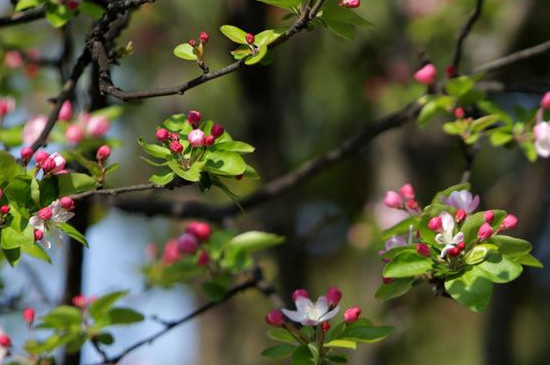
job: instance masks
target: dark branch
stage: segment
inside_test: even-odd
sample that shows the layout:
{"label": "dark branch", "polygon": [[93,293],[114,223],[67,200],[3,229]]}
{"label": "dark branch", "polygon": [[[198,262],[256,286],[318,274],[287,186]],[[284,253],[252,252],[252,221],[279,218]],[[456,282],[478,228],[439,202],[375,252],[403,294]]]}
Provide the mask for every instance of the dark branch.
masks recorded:
{"label": "dark branch", "polygon": [[473,27],[481,15],[483,6],[484,0],[477,0],[476,6],[473,12],[469,16],[466,22],[462,27],[459,32],[456,45],[452,64],[458,73],[459,66],[462,56],[463,47],[463,43],[470,33]]}
{"label": "dark branch", "polygon": [[34,9],[27,10],[23,12],[17,13],[7,17],[0,17],[0,27],[10,26],[15,25],[22,24],[41,19],[45,17],[45,11],[41,8],[32,8]]}
{"label": "dark branch", "polygon": [[497,70],[515,63],[523,61],[540,55],[550,51],[550,41],[548,41],[543,43],[511,54],[496,60],[490,62],[476,68],[472,71],[475,73],[489,72]]}

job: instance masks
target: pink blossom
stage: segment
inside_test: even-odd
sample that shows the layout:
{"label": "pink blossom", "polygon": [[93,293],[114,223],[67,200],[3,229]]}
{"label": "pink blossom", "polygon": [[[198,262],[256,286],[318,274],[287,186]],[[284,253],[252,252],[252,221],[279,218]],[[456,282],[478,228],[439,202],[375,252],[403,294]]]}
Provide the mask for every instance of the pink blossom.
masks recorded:
{"label": "pink blossom", "polygon": [[402,195],[400,195],[394,191],[387,191],[384,199],[384,203],[387,207],[392,208],[399,208],[403,204],[403,200],[401,196]]}
{"label": "pink blossom", "polygon": [[210,226],[208,223],[197,221],[191,221],[187,226],[185,231],[193,235],[198,239],[201,241],[205,241],[209,239],[212,231]]}
{"label": "pink blossom", "polygon": [[64,173],[65,171],[66,160],[59,153],[55,152],[49,156],[49,159],[53,160],[54,164],[54,168],[49,171],[55,174]]}
{"label": "pink blossom", "polygon": [[484,224],[479,228],[478,234],[478,238],[481,240],[485,240],[491,237],[493,233],[493,230],[490,224],[486,223],[482,223]]}
{"label": "pink blossom", "polygon": [[344,321],[347,323],[351,323],[357,321],[361,313],[361,309],[358,305],[353,307],[349,308],[344,312]]}
{"label": "pink blossom", "polygon": [[177,239],[173,239],[169,241],[168,241],[166,245],[165,246],[162,260],[164,264],[169,265],[170,265],[181,259],[181,255],[178,249],[178,243]]}
{"label": "pink blossom", "polygon": [[33,151],[31,147],[25,147],[21,150],[20,154],[23,161],[27,162],[31,159],[33,155]]}
{"label": "pink blossom", "polygon": [[546,158],[550,157],[550,124],[547,122],[540,122],[534,126],[533,130],[535,137],[535,148],[539,156]]}
{"label": "pink blossom", "polygon": [[295,301],[300,297],[309,298],[309,294],[307,290],[305,289],[297,289],[293,292],[292,296],[292,300]]}
{"label": "pink blossom", "polygon": [[195,110],[190,110],[187,116],[188,117],[188,121],[191,125],[194,128],[198,128],[199,125],[201,120],[201,114],[200,112]]}
{"label": "pink blossom", "polygon": [[72,119],[73,111],[72,103],[68,100],[66,100],[62,105],[62,106],[59,113],[58,119],[61,121],[69,121]]}
{"label": "pink blossom", "polygon": [[254,34],[250,33],[248,33],[245,35],[245,39],[248,44],[254,44],[255,38]]}
{"label": "pink blossom", "polygon": [[103,137],[109,129],[110,123],[108,119],[104,116],[99,115],[97,116],[92,116],[89,120],[86,129],[87,134],[97,138]]}
{"label": "pink blossom", "polygon": [[68,142],[72,144],[77,144],[83,140],[84,136],[84,130],[82,126],[78,124],[70,124],[65,132],[65,136]]}
{"label": "pink blossom", "polygon": [[169,132],[167,129],[161,128],[156,131],[156,138],[160,141],[162,142],[169,138]]}
{"label": "pink blossom", "polygon": [[102,145],[97,151],[96,155],[96,159],[99,161],[104,161],[110,157],[111,151],[110,147],[107,145]]}
{"label": "pink blossom", "polygon": [[546,92],[541,100],[541,107],[544,109],[549,110],[550,108],[550,92]]}
{"label": "pink blossom", "polygon": [[24,62],[23,58],[20,52],[19,51],[11,50],[12,51],[7,51],[5,54],[4,60],[4,64],[6,68],[13,69],[19,68],[23,66]]}
{"label": "pink blossom", "polygon": [[426,85],[430,85],[434,84],[435,81],[437,76],[437,71],[436,67],[432,64],[427,64],[415,73],[414,77],[418,82]]}
{"label": "pink blossom", "polygon": [[394,235],[384,243],[384,249],[379,251],[378,254],[380,256],[384,255],[386,252],[394,248],[399,247],[406,246],[409,244],[408,243],[404,237],[396,235]]}
{"label": "pink blossom", "polygon": [[491,210],[489,210],[484,212],[484,218],[485,222],[490,223],[488,224],[492,223],[492,222],[494,218],[494,212]]}
{"label": "pink blossom", "polygon": [[188,140],[193,147],[200,147],[204,146],[205,142],[205,135],[203,131],[199,129],[194,129],[196,130],[191,131],[188,136]]}
{"label": "pink blossom", "polygon": [[35,317],[35,310],[32,308],[26,308],[23,310],[22,317],[23,319],[26,324],[30,326],[34,321]]}
{"label": "pink blossom", "polygon": [[472,193],[467,190],[461,190],[459,191],[454,191],[447,197],[442,197],[441,200],[443,204],[455,207],[457,209],[462,209],[468,214],[473,212],[478,207],[480,200],[479,195],[473,196]]}
{"label": "pink blossom", "polygon": [[428,224],[429,229],[435,232],[439,231],[441,229],[442,225],[442,218],[438,216],[439,217],[435,217],[431,218]]}
{"label": "pink blossom", "polygon": [[275,327],[282,327],[285,322],[283,314],[278,310],[273,309],[265,315],[265,320],[268,325]]}
{"label": "pink blossom", "polygon": [[513,229],[517,226],[518,222],[518,218],[514,215],[512,214],[508,214],[504,219],[501,225],[505,229]]}
{"label": "pink blossom", "polygon": [[206,32],[202,31],[199,36],[200,41],[204,43],[207,43],[209,39],[209,34]]}
{"label": "pink blossom", "polygon": [[415,194],[413,186],[411,184],[407,183],[400,188],[399,193],[402,196],[406,199],[408,199],[410,200],[415,198]]}
{"label": "pink blossom", "polygon": [[33,144],[39,137],[42,132],[46,126],[48,121],[48,117],[44,115],[40,115],[33,118],[27,122],[23,130],[23,140],[24,144],[29,145]]}
{"label": "pink blossom", "polygon": [[182,254],[195,254],[199,247],[197,238],[193,235],[188,233],[185,233],[177,239],[177,248],[179,253]]}
{"label": "pink blossom", "polygon": [[358,8],[360,5],[360,0],[343,0],[339,3],[339,7],[340,6],[348,8]]}
{"label": "pink blossom", "polygon": [[328,302],[329,306],[333,307],[338,305],[342,297],[342,293],[338,287],[334,286],[328,289],[326,295]]}
{"label": "pink blossom", "polygon": [[14,99],[10,97],[2,97],[4,98],[0,98],[0,117],[3,117],[15,109],[16,104],[15,99]]}

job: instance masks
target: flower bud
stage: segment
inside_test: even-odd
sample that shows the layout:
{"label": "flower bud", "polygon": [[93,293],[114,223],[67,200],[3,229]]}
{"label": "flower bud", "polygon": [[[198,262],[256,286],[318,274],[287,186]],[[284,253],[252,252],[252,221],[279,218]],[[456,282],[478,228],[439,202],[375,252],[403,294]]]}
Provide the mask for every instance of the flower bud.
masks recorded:
{"label": "flower bud", "polygon": [[175,132],[171,132],[170,134],[169,132],[169,138],[170,140],[179,141],[180,137],[179,133]]}
{"label": "flower bud", "polygon": [[451,79],[457,77],[457,68],[453,65],[449,65],[445,67],[445,72],[448,78]]}
{"label": "flower bud", "polygon": [[86,129],[87,133],[95,138],[99,138],[104,136],[107,132],[109,128],[110,124],[109,120],[104,116],[92,116],[89,120]]}
{"label": "flower bud", "polygon": [[42,150],[40,150],[36,152],[35,159],[37,164],[40,165],[47,159],[49,158],[49,154],[46,152]]}
{"label": "flower bud", "polygon": [[53,161],[54,165],[54,167],[50,169],[46,169],[44,166],[43,168],[49,172],[51,172],[55,174],[60,173],[65,169],[66,163],[66,162],[65,158],[58,153],[54,152],[49,156],[48,160]]}
{"label": "flower bud", "polygon": [[408,200],[406,204],[408,209],[413,210],[417,210],[419,207],[418,202],[414,200]]}
{"label": "flower bud", "polygon": [[323,332],[327,332],[330,328],[330,323],[327,321],[326,321],[321,324],[321,328]]}
{"label": "flower bud", "polygon": [[464,109],[461,107],[457,107],[454,111],[454,116],[459,119],[460,119],[464,118],[465,114]]}
{"label": "flower bud", "polygon": [[65,131],[65,136],[68,142],[72,144],[77,144],[83,140],[84,138],[84,130],[81,125],[75,124],[71,124],[73,125],[68,126],[66,132]]}
{"label": "flower bud", "polygon": [[188,136],[188,140],[190,143],[192,147],[201,147],[205,145],[205,135],[203,131],[199,129],[194,129],[196,130],[191,131]]}
{"label": "flower bud", "polygon": [[73,210],[75,206],[74,200],[72,198],[65,196],[67,197],[63,197],[60,199],[60,203],[63,209],[68,210]]}
{"label": "flower bud", "polygon": [[247,33],[245,36],[246,42],[249,44],[254,44],[255,38],[254,34],[250,33]]}
{"label": "flower bud", "polygon": [[32,308],[25,308],[22,313],[22,317],[25,323],[29,326],[31,326],[35,319],[35,310]]}
{"label": "flower bud", "polygon": [[199,36],[200,41],[204,43],[207,43],[209,39],[209,34],[206,32],[202,31]]}
{"label": "flower bud", "polygon": [[221,125],[217,123],[216,123],[212,126],[211,133],[213,137],[214,135],[214,138],[218,138],[220,136],[224,133],[224,127]]}
{"label": "flower bud", "polygon": [[67,0],[67,8],[70,10],[76,10],[79,6],[79,2],[76,0]]}
{"label": "flower bud", "polygon": [[9,336],[5,334],[0,334],[0,346],[6,348],[10,348],[11,346],[11,340]]}
{"label": "flower bud", "polygon": [[4,117],[5,116],[12,111],[15,107],[15,101],[13,98],[9,97],[4,97],[6,98],[0,98],[0,117]]}
{"label": "flower bud", "polygon": [[42,239],[44,235],[44,232],[42,230],[36,229],[34,231],[34,240],[37,241],[43,240]]}
{"label": "flower bud", "polygon": [[181,254],[178,249],[178,240],[176,239],[172,239],[166,243],[163,254],[162,259],[163,264],[168,265],[170,265],[180,260],[181,258]]}
{"label": "flower bud", "polygon": [[188,43],[190,46],[195,47],[196,47],[197,43],[195,39],[193,39],[193,38],[189,40]]}
{"label": "flower bud", "polygon": [[207,251],[203,250],[202,249],[199,253],[198,260],[197,262],[198,266],[207,266],[210,262],[210,256]]}
{"label": "flower bud", "polygon": [[428,64],[416,72],[414,76],[415,80],[419,82],[420,83],[427,85],[431,85],[435,82],[437,75],[437,71],[434,65],[430,64]]}
{"label": "flower bud", "polygon": [[164,128],[161,128],[156,131],[156,138],[160,141],[162,142],[168,139],[169,137],[169,132],[168,130]]}
{"label": "flower bud", "polygon": [[66,100],[62,105],[62,106],[59,113],[58,118],[59,121],[70,121],[72,118],[73,114],[73,110],[72,103],[68,100]]}
{"label": "flower bud", "polygon": [[543,109],[550,110],[550,92],[546,92],[541,100],[541,106]]}
{"label": "flower bud", "polygon": [[303,289],[298,289],[294,291],[292,295],[292,300],[295,301],[300,297],[309,298],[309,294],[307,290]]}
{"label": "flower bud", "polygon": [[503,229],[513,229],[517,226],[518,222],[518,218],[514,215],[512,214],[508,214],[504,219],[501,225]]}
{"label": "flower bud", "polygon": [[87,305],[87,301],[85,296],[83,295],[78,295],[72,298],[72,304],[76,307],[80,308],[81,309],[85,309]]}
{"label": "flower bud", "polygon": [[3,215],[5,215],[9,213],[10,209],[9,205],[2,205],[0,208],[0,213]]}
{"label": "flower bud", "polygon": [[196,129],[199,125],[201,120],[201,114],[200,112],[195,110],[190,110],[187,116],[188,120],[192,127]]}
{"label": "flower bud", "polygon": [[182,254],[195,254],[199,247],[197,239],[194,235],[187,233],[185,233],[177,239],[177,248],[179,253]]}
{"label": "flower bud", "polygon": [[360,0],[343,0],[338,5],[346,8],[358,8],[360,5]]}
{"label": "flower bud", "polygon": [[45,173],[49,173],[53,171],[55,168],[55,161],[49,157],[41,163],[41,166]]}
{"label": "flower bud", "polygon": [[205,138],[205,145],[208,146],[212,146],[214,144],[215,140],[214,136],[212,135],[210,135]]}
{"label": "flower bud", "polygon": [[400,195],[406,199],[408,199],[410,200],[415,198],[415,194],[414,189],[411,184],[407,183],[400,188],[399,193]]}
{"label": "flower bud", "polygon": [[397,193],[393,191],[387,191],[384,199],[384,203],[387,207],[392,208],[399,208],[403,204],[403,200],[401,196]]}
{"label": "flower bud", "polygon": [[3,196],[3,191],[0,187],[0,200]]}
{"label": "flower bud", "polygon": [[451,247],[447,252],[447,254],[451,257],[457,257],[459,254],[460,256],[461,250],[457,247]]}
{"label": "flower bud", "polygon": [[356,321],[359,317],[361,313],[361,309],[359,306],[355,306],[348,309],[344,312],[344,321],[347,323],[351,323]]}
{"label": "flower bud", "polygon": [[439,231],[442,227],[442,218],[438,216],[436,217],[431,218],[428,224],[429,229],[435,232]]}
{"label": "flower bud", "polygon": [[466,246],[465,242],[462,241],[457,244],[457,248],[462,251],[466,248]]}
{"label": "flower bud", "polygon": [[183,147],[179,141],[177,140],[173,140],[175,141],[170,142],[169,147],[172,152],[176,153],[180,153],[183,151]]}
{"label": "flower bud", "polygon": [[466,218],[467,214],[465,210],[463,209],[458,209],[455,215],[456,220],[457,222],[461,222]]}
{"label": "flower bud", "polygon": [[283,314],[278,310],[273,309],[265,315],[265,320],[268,325],[275,327],[281,327],[284,325],[285,321]]}
{"label": "flower bud", "polygon": [[33,151],[31,147],[24,147],[20,152],[22,160],[26,162],[29,162],[33,155]]}
{"label": "flower bud", "polygon": [[340,301],[342,297],[342,293],[339,289],[338,287],[334,286],[330,287],[327,291],[326,296],[328,303],[329,306],[336,307]]}
{"label": "flower bud", "polygon": [[386,277],[382,277],[382,282],[385,284],[389,284],[393,282],[395,280],[392,278]]}
{"label": "flower bud", "polygon": [[430,246],[427,244],[423,243],[419,243],[417,244],[416,245],[416,250],[421,256],[428,257],[430,256]]}
{"label": "flower bud", "polygon": [[478,238],[481,240],[485,240],[491,237],[493,233],[493,230],[490,224],[486,223],[484,223],[480,228],[478,232]]}
{"label": "flower bud", "polygon": [[111,153],[110,147],[107,145],[103,145],[97,150],[96,157],[98,161],[104,161],[109,158],[109,157]]}
{"label": "flower bud", "polygon": [[40,219],[45,221],[51,219],[53,214],[52,210],[50,207],[46,207],[41,209],[38,211],[38,216]]}
{"label": "flower bud", "polygon": [[491,224],[494,218],[494,212],[491,210],[489,210],[484,212],[484,218],[485,222]]}
{"label": "flower bud", "polygon": [[194,221],[188,224],[185,231],[190,234],[194,235],[198,240],[202,241],[206,241],[210,238],[211,232],[211,228],[209,224],[204,222]]}

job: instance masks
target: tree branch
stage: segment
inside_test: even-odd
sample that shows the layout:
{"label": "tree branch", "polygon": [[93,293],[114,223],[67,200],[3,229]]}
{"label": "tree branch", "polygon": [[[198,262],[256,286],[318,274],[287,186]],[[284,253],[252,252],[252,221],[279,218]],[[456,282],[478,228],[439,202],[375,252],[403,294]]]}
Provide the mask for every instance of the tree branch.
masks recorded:
{"label": "tree branch", "polygon": [[6,17],[0,17],[0,27],[12,26],[15,25],[22,24],[41,19],[45,17],[44,9],[40,7],[41,8],[35,8],[14,14],[10,16]]}
{"label": "tree branch", "polygon": [[452,64],[458,73],[459,66],[462,56],[463,47],[463,43],[470,33],[473,27],[481,15],[483,6],[484,0],[477,0],[476,7],[470,15],[465,23],[460,30],[457,37],[457,41],[453,58]]}
{"label": "tree branch", "polygon": [[547,41],[538,45],[522,50],[516,52],[485,64],[474,69],[473,72],[476,73],[491,72],[497,70],[515,63],[523,61],[540,55],[550,51],[550,41]]}

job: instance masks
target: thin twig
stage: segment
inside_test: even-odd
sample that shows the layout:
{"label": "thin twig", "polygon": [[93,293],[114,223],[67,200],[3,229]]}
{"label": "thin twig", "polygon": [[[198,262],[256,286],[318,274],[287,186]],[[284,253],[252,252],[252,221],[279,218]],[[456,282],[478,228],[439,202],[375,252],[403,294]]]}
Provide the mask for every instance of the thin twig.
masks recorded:
{"label": "thin twig", "polygon": [[497,70],[515,63],[523,61],[540,55],[550,51],[550,40],[540,44],[523,50],[521,50],[485,64],[474,69],[473,72],[478,73],[489,72]]}
{"label": "thin twig", "polygon": [[22,24],[41,19],[45,17],[45,13],[43,8],[39,7],[17,13],[7,17],[0,17],[0,27],[12,26],[15,25]]}
{"label": "thin twig", "polygon": [[457,37],[457,41],[453,58],[452,64],[455,68],[456,72],[458,72],[459,67],[462,56],[463,47],[463,43],[470,33],[473,27],[481,15],[483,6],[484,0],[477,0],[476,6],[472,13],[469,16],[466,22],[462,27],[459,32]]}

